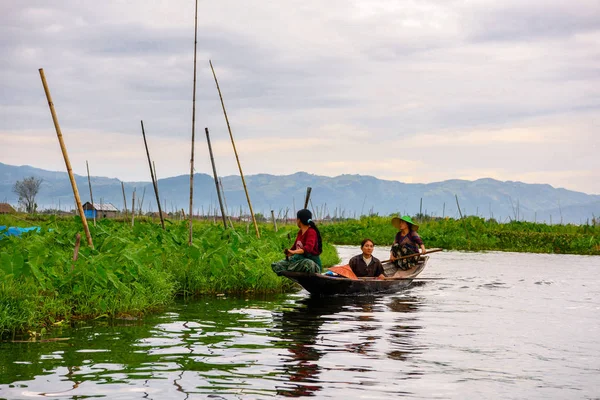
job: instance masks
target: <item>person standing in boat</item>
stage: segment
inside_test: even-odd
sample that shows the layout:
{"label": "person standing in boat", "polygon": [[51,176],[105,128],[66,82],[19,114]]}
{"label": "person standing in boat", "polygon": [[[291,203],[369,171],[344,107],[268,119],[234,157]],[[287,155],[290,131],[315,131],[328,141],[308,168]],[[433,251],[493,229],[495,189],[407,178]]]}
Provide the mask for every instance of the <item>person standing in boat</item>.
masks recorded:
{"label": "person standing in boat", "polygon": [[302,209],[297,212],[297,226],[300,228],[293,246],[289,249],[283,250],[287,258],[271,265],[274,272],[278,275],[285,271],[317,273],[321,272],[322,266],[320,255],[322,252],[322,241],[320,233],[312,218],[312,213],[307,209]]}
{"label": "person standing in boat", "polygon": [[400,260],[398,258],[409,255],[418,253],[425,254],[426,250],[423,241],[417,233],[419,226],[413,222],[409,216],[403,216],[400,218],[395,216],[390,223],[400,231],[396,235],[390,253],[390,260],[399,268],[403,270],[408,270],[415,264],[418,259],[417,257]]}
{"label": "person standing in boat", "polygon": [[372,255],[374,248],[374,242],[370,239],[364,239],[361,243],[362,254],[356,255],[349,260],[349,266],[357,277],[377,277],[384,278],[384,269],[381,261]]}

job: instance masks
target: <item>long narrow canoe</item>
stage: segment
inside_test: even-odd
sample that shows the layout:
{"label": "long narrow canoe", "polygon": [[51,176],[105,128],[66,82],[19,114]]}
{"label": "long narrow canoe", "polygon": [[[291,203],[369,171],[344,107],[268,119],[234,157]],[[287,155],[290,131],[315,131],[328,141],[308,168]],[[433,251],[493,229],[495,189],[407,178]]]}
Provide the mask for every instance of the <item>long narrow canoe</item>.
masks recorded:
{"label": "long narrow canoe", "polygon": [[430,257],[424,255],[414,267],[406,271],[398,271],[393,278],[378,279],[374,278],[358,278],[358,280],[349,279],[344,277],[337,277],[319,274],[287,271],[282,272],[282,275],[296,282],[313,295],[320,296],[351,295],[356,295],[386,293],[394,293],[400,290],[407,288],[412,282],[424,269]]}

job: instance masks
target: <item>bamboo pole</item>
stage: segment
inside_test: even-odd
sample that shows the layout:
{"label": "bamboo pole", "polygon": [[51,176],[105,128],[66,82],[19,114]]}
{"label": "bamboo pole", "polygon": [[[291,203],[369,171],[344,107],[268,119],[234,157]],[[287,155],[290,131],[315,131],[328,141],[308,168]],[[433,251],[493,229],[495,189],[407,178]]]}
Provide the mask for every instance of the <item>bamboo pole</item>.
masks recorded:
{"label": "bamboo pole", "polygon": [[126,196],[125,191],[124,184],[121,180],[122,192],[124,203],[125,217],[125,221],[129,220],[128,219],[128,210],[126,200]]}
{"label": "bamboo pole", "polygon": [[367,197],[367,195],[366,193],[362,204],[360,216],[363,216],[364,208]]}
{"label": "bamboo pole", "polygon": [[228,129],[233,148],[241,177],[246,196],[248,203],[251,216],[254,225],[257,238],[260,238],[260,234],[253,210],[246,184],[241,165],[239,159],[235,144],[226,111],[223,99],[218,82],[211,60],[209,62],[215,81],[219,95],[222,106]]}
{"label": "bamboo pole", "polygon": [[88,182],[90,194],[90,197],[94,213],[93,214],[93,221],[95,227],[96,225],[96,220],[95,209],[93,205],[93,196],[91,182],[90,176],[89,169],[88,161],[86,159],[86,166],[88,178]]}
{"label": "bamboo pole", "polygon": [[457,195],[455,194],[456,201],[460,217],[463,222],[463,224],[466,234],[468,240],[470,240],[469,235],[466,224],[466,222],[463,217],[459,203]]}
{"label": "bamboo pole", "polygon": [[143,121],[141,121],[141,126],[144,142],[148,160],[153,185],[157,201],[158,210],[162,228],[165,229],[164,221],[160,202],[157,183],[155,179],[155,168],[153,169],[152,163],[150,157],[146,139]]}
{"label": "bamboo pole", "polygon": [[229,213],[228,206],[226,200],[223,183],[221,178],[219,178],[219,184],[225,208],[225,212],[230,225],[231,229],[235,230],[234,226],[232,222],[231,217]]}
{"label": "bamboo pole", "polygon": [[135,188],[134,188],[132,196],[132,215],[131,224],[132,228],[134,226],[135,212],[135,196],[136,192]]}
{"label": "bamboo pole", "polygon": [[144,185],[142,197],[140,202],[139,204],[138,211],[138,215],[140,215],[141,216],[143,212],[142,208],[143,206],[145,195],[146,188]]}
{"label": "bamboo pole", "polygon": [[227,224],[225,212],[221,196],[219,185],[218,177],[214,160],[210,139],[209,132],[208,128],[205,128],[206,137],[213,171],[214,179],[217,192],[218,199],[221,211],[224,228],[227,229]]}
{"label": "bamboo pole", "polygon": [[307,191],[306,193],[304,205],[304,209],[307,209],[308,207],[309,202],[312,189],[311,187],[307,187]]}
{"label": "bamboo pole", "polygon": [[274,210],[271,210],[271,214],[274,227],[274,231],[277,232],[278,232],[277,222],[275,217]]}
{"label": "bamboo pole", "polygon": [[193,230],[193,189],[194,167],[194,151],[195,129],[196,103],[196,88],[197,42],[197,26],[198,4],[198,0],[195,0],[195,9],[194,42],[193,73],[193,96],[192,119],[192,130],[191,149],[190,172],[190,188],[189,211],[189,239],[188,244],[192,246]]}
{"label": "bamboo pole", "polygon": [[44,68],[40,68],[39,71],[43,86],[46,96],[55,128],[69,177],[71,184],[76,204],[80,215],[87,240],[89,246],[93,248],[93,243],[83,208],[81,202],[78,190],[72,170],[67,151],[54,107],[43,69]]}

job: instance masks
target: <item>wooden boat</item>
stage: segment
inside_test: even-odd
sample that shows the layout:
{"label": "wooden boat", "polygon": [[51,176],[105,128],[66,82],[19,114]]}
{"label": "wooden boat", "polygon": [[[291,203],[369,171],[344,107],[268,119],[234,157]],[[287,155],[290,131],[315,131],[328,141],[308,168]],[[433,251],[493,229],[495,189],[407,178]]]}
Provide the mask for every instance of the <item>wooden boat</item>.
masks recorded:
{"label": "wooden boat", "polygon": [[296,282],[313,295],[320,296],[351,295],[366,295],[382,293],[393,293],[408,287],[412,282],[424,269],[429,258],[428,256],[422,256],[412,269],[404,271],[399,271],[392,277],[383,279],[371,278],[359,278],[355,280],[339,276],[338,277],[319,274],[287,271],[284,271],[280,274]]}

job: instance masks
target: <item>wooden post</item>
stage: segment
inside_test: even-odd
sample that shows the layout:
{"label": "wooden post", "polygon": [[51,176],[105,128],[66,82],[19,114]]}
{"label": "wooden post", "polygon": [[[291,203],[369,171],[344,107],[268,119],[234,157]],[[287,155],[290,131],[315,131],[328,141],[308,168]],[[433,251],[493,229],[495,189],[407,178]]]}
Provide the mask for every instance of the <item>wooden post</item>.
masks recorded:
{"label": "wooden post", "polygon": [[271,214],[274,227],[274,231],[277,232],[278,232],[277,222],[275,217],[274,210],[271,210]]}
{"label": "wooden post", "polygon": [[420,201],[420,205],[419,218],[422,218],[423,214],[422,213],[422,200],[423,200],[421,196]]}
{"label": "wooden post", "polygon": [[135,196],[136,192],[135,188],[134,188],[132,196],[132,218],[131,223],[132,227],[134,226],[135,212]]}
{"label": "wooden post", "polygon": [[192,132],[191,149],[190,172],[190,188],[189,211],[189,238],[188,243],[190,247],[192,245],[193,231],[193,189],[194,167],[194,151],[195,129],[195,119],[196,109],[195,105],[196,101],[196,77],[197,43],[197,26],[198,4],[198,0],[196,0],[195,5],[194,46],[193,69],[193,95],[192,118]]}
{"label": "wooden post", "polygon": [[44,72],[40,67],[39,71],[43,86],[49,106],[51,114],[61,149],[71,184],[75,200],[82,222],[87,240],[89,246],[93,248],[93,243],[83,208],[81,202],[69,159],[66,147],[64,143],[63,138],[54,106],[46,80]]}
{"label": "wooden post", "polygon": [[231,229],[235,230],[234,226],[232,222],[231,217],[228,210],[228,206],[226,200],[223,183],[221,178],[219,178],[219,184],[225,208],[225,212],[230,225]]}
{"label": "wooden post", "polygon": [[71,266],[71,272],[73,271],[74,267],[74,262],[77,261],[80,247],[81,236],[80,233],[77,233],[76,236],[75,245],[74,249],[73,262]]}
{"label": "wooden post", "polygon": [[365,195],[361,209],[360,217],[361,216],[362,218],[363,214],[364,208],[367,197],[367,194],[365,194]]}
{"label": "wooden post", "polygon": [[463,224],[466,234],[468,240],[470,240],[468,231],[466,226],[466,222],[463,217],[459,203],[457,195],[455,194],[456,201],[460,217],[463,222]]}
{"label": "wooden post", "polygon": [[95,207],[94,209],[93,203],[93,198],[91,182],[90,176],[89,169],[88,161],[86,159],[86,166],[88,178],[89,189],[90,193],[90,197],[94,213],[93,214],[93,220],[94,226],[96,226],[96,222]]}
{"label": "wooden post", "polygon": [[304,205],[304,209],[307,209],[308,207],[309,202],[312,189],[311,187],[307,187],[307,191],[306,193]]}
{"label": "wooden post", "polygon": [[146,188],[144,185],[142,197],[139,206],[138,210],[138,214],[140,217],[143,211],[142,210],[142,209],[144,201],[145,194]]}
{"label": "wooden post", "polygon": [[227,225],[225,212],[221,196],[221,190],[220,192],[218,177],[214,160],[210,139],[209,132],[208,128],[205,128],[206,137],[213,171],[214,179],[217,192],[218,199],[221,211],[224,228],[227,229]]}
{"label": "wooden post", "polygon": [[129,220],[128,219],[128,210],[126,200],[126,196],[124,187],[124,183],[121,181],[122,188],[122,192],[124,203],[125,217],[125,221]]}
{"label": "wooden post", "polygon": [[148,160],[153,185],[157,201],[158,210],[162,228],[165,229],[164,221],[160,202],[157,183],[155,179],[155,169],[153,169],[152,163],[150,157],[146,139],[143,121],[141,121],[141,126],[144,142]]}
{"label": "wooden post", "polygon": [[254,225],[257,238],[260,238],[260,235],[257,223],[254,214],[251,202],[247,188],[241,165],[239,159],[232,133],[225,108],[223,99],[215,72],[211,61],[209,59],[209,62],[215,81],[224,113],[231,141],[240,173],[243,185],[248,203],[251,216]]}

